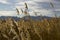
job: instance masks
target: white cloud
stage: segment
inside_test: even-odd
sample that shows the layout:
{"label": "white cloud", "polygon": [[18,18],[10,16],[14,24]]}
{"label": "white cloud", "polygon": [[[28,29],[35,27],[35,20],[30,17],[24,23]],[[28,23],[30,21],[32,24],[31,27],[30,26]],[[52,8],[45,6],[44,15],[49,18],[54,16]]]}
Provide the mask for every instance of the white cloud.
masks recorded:
{"label": "white cloud", "polygon": [[18,16],[16,11],[0,11],[0,16],[12,16],[23,17],[24,16],[21,12],[20,15],[19,14]]}
{"label": "white cloud", "polygon": [[16,12],[14,11],[0,11],[0,16],[16,16]]}
{"label": "white cloud", "polygon": [[[21,13],[20,14],[19,16],[18,16],[16,12],[17,11],[0,11],[0,16],[11,16],[23,17],[25,15]],[[52,11],[51,10],[47,10],[44,9],[40,10],[35,10],[36,13],[37,11],[38,15],[42,14],[43,15],[49,16],[51,16],[49,17],[54,16]],[[33,11],[28,13],[31,14],[29,15],[34,16],[34,12]],[[41,13],[38,13],[39,11]]]}
{"label": "white cloud", "polygon": [[[29,12],[31,16],[34,16],[33,10],[38,13],[38,15],[42,14],[43,15],[50,16],[54,16],[52,11],[51,10],[41,9],[36,9],[38,8],[42,8],[42,6],[37,5],[37,3],[36,2],[38,1],[39,2],[49,2],[49,0],[32,0],[33,1],[28,1],[22,2],[17,3],[16,7],[19,9],[22,8],[24,8],[24,3],[26,2],[28,4],[28,8],[32,10],[32,11]],[[34,1],[35,1],[36,1],[35,3]]]}
{"label": "white cloud", "polygon": [[38,15],[42,14],[44,17],[44,15],[47,16],[51,16],[49,17],[54,16],[53,11],[44,9],[39,10],[37,9],[35,10],[34,10]]}
{"label": "white cloud", "polygon": [[16,4],[24,4],[25,2],[29,4],[35,4],[35,2],[31,1],[25,1],[23,2],[19,2]]}
{"label": "white cloud", "polygon": [[60,9],[56,9],[55,11],[60,11]]}
{"label": "white cloud", "polygon": [[8,4],[7,0],[0,0],[0,3],[7,4]]}
{"label": "white cloud", "polygon": [[[43,8],[43,5],[40,5],[40,3],[37,2],[50,2],[50,0],[31,0],[31,1],[24,1],[24,0],[22,0],[20,1],[20,0],[18,0],[19,2],[14,4],[15,5],[15,8],[18,8],[20,10],[20,8],[24,9],[25,6],[24,6],[24,4],[26,2],[28,4],[29,10],[33,10],[37,12],[41,12],[37,14],[48,15],[48,16],[53,16],[53,9],[49,9],[47,10]],[[0,16],[15,16],[17,15],[15,11],[0,11]],[[7,0],[0,0],[0,3],[8,4]],[[56,3],[55,5],[56,5],[56,7],[58,7],[58,5],[57,4],[60,4],[57,2],[56,1],[54,3]],[[30,13],[30,15],[34,15],[34,13],[32,11],[28,13]],[[56,9],[56,11],[60,11],[60,6],[59,9]],[[47,7],[47,5],[44,6]],[[41,8],[40,10],[39,8]],[[43,8],[43,9],[42,8]],[[22,15],[21,16],[22,16]]]}
{"label": "white cloud", "polygon": [[39,2],[49,2],[51,0],[34,0],[32,1]]}

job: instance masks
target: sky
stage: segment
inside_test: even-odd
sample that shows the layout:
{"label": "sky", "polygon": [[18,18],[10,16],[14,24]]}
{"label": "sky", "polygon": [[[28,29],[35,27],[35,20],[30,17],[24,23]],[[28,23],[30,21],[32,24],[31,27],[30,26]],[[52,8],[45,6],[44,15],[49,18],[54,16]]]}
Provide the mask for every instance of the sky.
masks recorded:
{"label": "sky", "polygon": [[[32,16],[34,16],[34,12],[35,12],[39,15],[48,16],[53,17],[55,12],[59,17],[60,15],[60,0],[0,0],[0,16],[18,16],[16,10],[16,8],[18,8],[20,12],[19,18],[20,17],[24,16],[24,14],[22,14],[20,9],[23,9],[23,11],[25,6],[24,3],[26,2],[28,6],[29,10],[28,8],[29,12],[29,14]],[[54,5],[54,8],[51,7],[50,3],[51,1]]]}

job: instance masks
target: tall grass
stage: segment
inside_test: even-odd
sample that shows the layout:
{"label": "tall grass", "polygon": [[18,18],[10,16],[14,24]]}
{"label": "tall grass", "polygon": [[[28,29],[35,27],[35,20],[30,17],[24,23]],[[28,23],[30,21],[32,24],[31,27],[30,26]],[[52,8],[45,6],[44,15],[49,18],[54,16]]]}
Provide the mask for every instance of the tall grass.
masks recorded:
{"label": "tall grass", "polygon": [[[0,20],[0,40],[60,40],[60,18],[54,19],[56,18],[53,18],[49,20],[45,19],[41,21],[34,21],[36,20],[26,21],[22,20],[16,21],[12,19],[8,18],[10,19],[2,20]],[[31,23],[30,24],[30,22],[31,22]]]}

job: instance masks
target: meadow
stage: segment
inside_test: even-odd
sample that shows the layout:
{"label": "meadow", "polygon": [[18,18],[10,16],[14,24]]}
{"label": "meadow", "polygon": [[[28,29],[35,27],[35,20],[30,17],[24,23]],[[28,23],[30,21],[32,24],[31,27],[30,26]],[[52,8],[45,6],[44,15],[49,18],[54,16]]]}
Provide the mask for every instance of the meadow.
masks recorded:
{"label": "meadow", "polygon": [[[23,12],[26,16],[28,13],[29,16],[27,20],[26,20],[23,18],[17,21],[13,20],[15,19],[10,18],[4,19],[6,20],[0,19],[0,40],[60,40],[60,18],[54,17],[50,18],[49,20],[45,18],[46,19],[38,20],[34,20],[30,18],[30,16],[27,11],[23,11],[21,8],[22,14]],[[25,9],[28,9],[26,2],[25,4]],[[20,13],[18,9],[16,8],[18,14],[19,16],[19,12]],[[50,3],[52,6],[53,7],[52,3]],[[35,15],[37,15],[36,12]],[[55,14],[55,16],[56,16],[56,15]]]}
{"label": "meadow", "polygon": [[52,18],[49,20],[45,19],[41,21],[40,20],[38,21],[30,19],[28,20],[21,19],[17,21],[15,21],[15,20],[11,18],[8,18],[5,20],[0,19],[0,40],[60,40],[60,18]]}

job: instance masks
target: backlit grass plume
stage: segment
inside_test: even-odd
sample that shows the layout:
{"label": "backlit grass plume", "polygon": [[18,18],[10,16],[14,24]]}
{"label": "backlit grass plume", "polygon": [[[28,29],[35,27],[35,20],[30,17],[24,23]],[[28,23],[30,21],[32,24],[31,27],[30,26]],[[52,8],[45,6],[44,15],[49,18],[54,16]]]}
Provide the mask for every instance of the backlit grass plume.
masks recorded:
{"label": "backlit grass plume", "polygon": [[[23,14],[25,14],[25,16],[29,15],[28,11],[28,7],[26,2],[25,4],[25,9],[24,7],[25,10],[23,12],[23,9],[20,9]],[[18,7],[17,9],[16,7],[17,15],[19,15],[20,11],[19,13]]]}
{"label": "backlit grass plume", "polygon": [[17,15],[19,15],[19,11],[16,7]]}
{"label": "backlit grass plume", "polygon": [[27,3],[25,3],[25,8],[28,9]]}
{"label": "backlit grass plume", "polygon": [[54,5],[51,1],[50,4],[53,9],[54,7]]}
{"label": "backlit grass plume", "polygon": [[24,12],[26,16],[28,13],[28,7],[26,2],[25,4],[25,11]]}
{"label": "backlit grass plume", "polygon": [[23,13],[24,12],[21,8],[21,12]]}
{"label": "backlit grass plume", "polygon": [[30,14],[29,15],[28,6],[26,2],[25,5],[25,11],[24,12],[25,16],[29,16],[28,18],[30,18]]}

